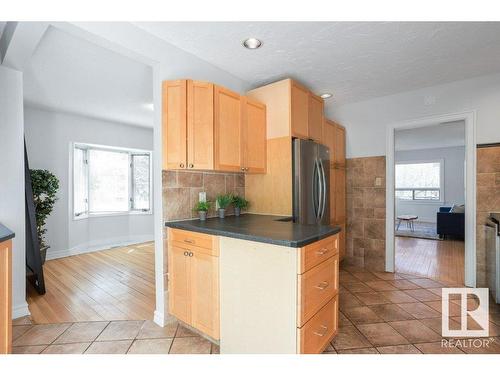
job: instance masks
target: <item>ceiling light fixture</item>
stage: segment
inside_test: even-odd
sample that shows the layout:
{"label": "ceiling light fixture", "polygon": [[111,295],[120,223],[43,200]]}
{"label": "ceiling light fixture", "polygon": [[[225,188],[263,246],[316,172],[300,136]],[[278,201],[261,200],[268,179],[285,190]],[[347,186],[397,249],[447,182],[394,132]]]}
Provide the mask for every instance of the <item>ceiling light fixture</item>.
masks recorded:
{"label": "ceiling light fixture", "polygon": [[248,38],[242,42],[242,44],[245,48],[250,49],[257,49],[261,47],[263,43],[259,39],[251,37],[252,38]]}
{"label": "ceiling light fixture", "polygon": [[323,99],[328,99],[332,97],[333,95],[330,93],[324,93],[320,94],[320,97]]}

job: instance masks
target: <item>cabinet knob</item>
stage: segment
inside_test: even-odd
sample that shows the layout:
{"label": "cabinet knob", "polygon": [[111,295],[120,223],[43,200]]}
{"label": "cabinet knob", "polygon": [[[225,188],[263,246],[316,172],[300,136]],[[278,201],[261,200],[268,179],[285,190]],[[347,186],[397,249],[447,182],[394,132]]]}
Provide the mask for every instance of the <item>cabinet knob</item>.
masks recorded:
{"label": "cabinet knob", "polygon": [[189,252],[189,257],[192,257],[193,255],[193,253],[191,252]]}
{"label": "cabinet knob", "polygon": [[245,171],[245,168],[241,167],[241,171]]}
{"label": "cabinet knob", "polygon": [[194,168],[194,165],[193,164],[189,164],[189,168]]}
{"label": "cabinet knob", "polygon": [[184,256],[188,256],[189,254],[188,250],[187,252],[186,250],[183,254]]}
{"label": "cabinet knob", "polygon": [[180,165],[180,168],[184,168],[184,163],[180,163],[179,167]]}

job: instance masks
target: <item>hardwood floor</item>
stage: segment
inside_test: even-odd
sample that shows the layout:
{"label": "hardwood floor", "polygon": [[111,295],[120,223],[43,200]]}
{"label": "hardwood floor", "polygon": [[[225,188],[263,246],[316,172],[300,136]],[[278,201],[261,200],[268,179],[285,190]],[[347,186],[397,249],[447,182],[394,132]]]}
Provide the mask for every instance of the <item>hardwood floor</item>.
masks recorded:
{"label": "hardwood floor", "polygon": [[154,242],[134,245],[47,261],[44,266],[46,294],[40,297],[30,285],[28,289],[28,301],[33,323],[50,323],[119,320],[153,320],[155,301]]}
{"label": "hardwood floor", "polygon": [[449,240],[441,241],[415,238],[401,237],[395,237],[396,260],[395,258],[396,272],[415,275],[419,275],[448,283],[460,285],[464,285],[464,254],[465,250],[463,241]]}

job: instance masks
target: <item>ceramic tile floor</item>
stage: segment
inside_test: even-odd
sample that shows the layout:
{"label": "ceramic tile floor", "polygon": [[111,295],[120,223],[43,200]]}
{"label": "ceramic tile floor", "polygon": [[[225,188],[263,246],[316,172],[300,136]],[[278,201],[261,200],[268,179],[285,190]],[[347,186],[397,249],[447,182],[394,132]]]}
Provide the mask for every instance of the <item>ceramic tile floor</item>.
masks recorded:
{"label": "ceramic tile floor", "polygon": [[[339,332],[324,354],[421,354],[500,353],[500,306],[490,302],[490,339],[488,347],[476,348],[456,348],[443,347],[441,343],[441,288],[447,286],[433,280],[411,275],[370,272],[363,269],[345,266],[341,268],[340,275]],[[133,321],[87,322],[32,325],[29,319],[23,318],[14,322],[13,333],[13,353],[36,354],[168,354],[219,354],[219,347],[179,324],[173,318],[163,329],[150,321]],[[453,300],[450,304],[452,324],[459,324],[459,300]],[[477,301],[469,298],[468,305],[472,309]]]}

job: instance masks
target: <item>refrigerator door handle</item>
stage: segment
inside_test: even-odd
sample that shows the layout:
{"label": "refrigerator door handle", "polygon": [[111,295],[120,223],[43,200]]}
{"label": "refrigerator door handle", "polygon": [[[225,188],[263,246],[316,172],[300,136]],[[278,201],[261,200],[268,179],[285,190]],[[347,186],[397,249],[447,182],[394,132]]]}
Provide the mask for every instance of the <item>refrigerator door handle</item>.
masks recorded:
{"label": "refrigerator door handle", "polygon": [[323,198],[324,192],[322,172],[322,165],[321,161],[317,159],[316,161],[317,165],[318,173],[318,208],[317,221],[320,221],[322,217],[323,213]]}
{"label": "refrigerator door handle", "polygon": [[322,200],[321,206],[322,204],[319,217],[320,220],[323,219],[326,207],[326,199],[327,195],[326,186],[326,178],[323,163],[320,159],[319,163],[321,175],[322,195],[321,202]]}
{"label": "refrigerator door handle", "polygon": [[318,192],[319,172],[318,164],[317,163],[317,159],[315,159],[314,162],[314,166],[312,180],[312,202],[314,214],[315,218],[318,219],[319,211],[320,209]]}

